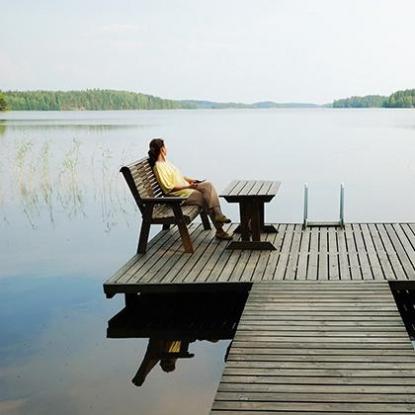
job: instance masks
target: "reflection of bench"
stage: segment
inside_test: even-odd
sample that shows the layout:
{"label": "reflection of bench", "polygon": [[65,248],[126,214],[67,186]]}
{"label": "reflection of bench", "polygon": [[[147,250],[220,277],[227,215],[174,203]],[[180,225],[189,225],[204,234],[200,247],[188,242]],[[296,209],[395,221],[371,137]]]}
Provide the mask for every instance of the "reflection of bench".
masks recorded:
{"label": "reflection of bench", "polygon": [[147,159],[143,159],[126,166],[122,167],[120,171],[122,172],[127,183],[142,214],[142,221],[137,252],[140,253],[145,253],[151,224],[159,224],[163,225],[163,230],[167,230],[170,226],[175,224],[178,226],[185,252],[193,253],[193,247],[187,227],[187,225],[200,213],[204,229],[211,229],[207,215],[197,206],[193,205],[185,206],[181,206],[186,199],[182,197],[171,197],[164,194]]}

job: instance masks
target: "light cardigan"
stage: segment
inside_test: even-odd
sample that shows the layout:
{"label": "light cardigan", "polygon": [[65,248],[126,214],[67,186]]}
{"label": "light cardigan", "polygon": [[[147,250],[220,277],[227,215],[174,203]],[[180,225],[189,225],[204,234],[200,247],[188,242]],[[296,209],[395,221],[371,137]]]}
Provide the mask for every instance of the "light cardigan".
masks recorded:
{"label": "light cardigan", "polygon": [[176,196],[184,197],[188,197],[193,191],[193,189],[183,189],[172,192],[172,188],[183,186],[188,186],[189,184],[185,179],[181,172],[171,163],[168,161],[157,161],[154,166],[153,169],[157,179],[164,193]]}

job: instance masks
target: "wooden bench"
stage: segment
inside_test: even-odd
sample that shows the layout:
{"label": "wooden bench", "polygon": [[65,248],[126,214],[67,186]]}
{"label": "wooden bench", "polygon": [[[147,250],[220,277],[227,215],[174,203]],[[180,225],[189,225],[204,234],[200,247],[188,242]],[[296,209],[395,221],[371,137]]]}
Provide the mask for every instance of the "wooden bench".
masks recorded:
{"label": "wooden bench", "polygon": [[159,224],[163,225],[163,230],[168,230],[171,225],[177,225],[180,233],[185,252],[193,253],[193,245],[188,231],[187,224],[191,223],[196,216],[200,214],[204,228],[207,230],[211,229],[207,214],[197,206],[193,205],[182,205],[186,198],[173,196],[172,197],[164,194],[156,178],[147,158],[145,158],[123,167],[120,170],[126,181],[142,215],[142,221],[138,244],[137,253],[145,253],[146,251],[150,228],[151,224]]}

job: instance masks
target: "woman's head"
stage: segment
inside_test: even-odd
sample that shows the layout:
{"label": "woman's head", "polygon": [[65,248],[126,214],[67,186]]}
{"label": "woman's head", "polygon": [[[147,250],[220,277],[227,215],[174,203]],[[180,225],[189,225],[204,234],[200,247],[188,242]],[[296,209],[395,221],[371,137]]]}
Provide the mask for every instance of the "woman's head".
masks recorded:
{"label": "woman's head", "polygon": [[155,138],[150,141],[149,145],[149,149],[148,153],[149,159],[151,166],[154,166],[155,162],[157,161],[160,154],[161,153],[165,153],[165,149],[164,140],[160,138]]}
{"label": "woman's head", "polygon": [[160,364],[161,367],[164,372],[170,372],[175,370],[176,364],[176,359],[174,358],[170,358],[166,359],[161,359]]}

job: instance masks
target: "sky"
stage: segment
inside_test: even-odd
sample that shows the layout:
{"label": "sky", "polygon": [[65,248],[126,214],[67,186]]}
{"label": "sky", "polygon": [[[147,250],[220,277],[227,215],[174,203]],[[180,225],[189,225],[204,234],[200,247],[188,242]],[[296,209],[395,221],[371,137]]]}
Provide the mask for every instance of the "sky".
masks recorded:
{"label": "sky", "polygon": [[202,99],[218,101],[254,102],[268,100],[279,102],[311,102],[322,104],[353,95],[388,94],[400,89],[415,88],[415,0],[131,0],[70,0],[0,0],[0,90],[25,90],[42,89],[61,90],[101,88],[135,91],[173,99]]}

